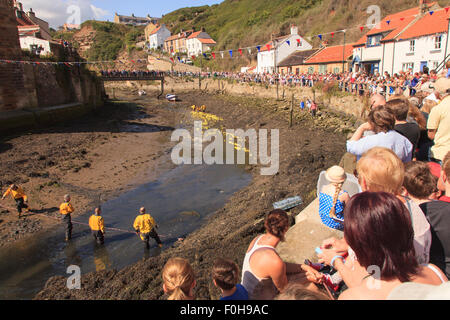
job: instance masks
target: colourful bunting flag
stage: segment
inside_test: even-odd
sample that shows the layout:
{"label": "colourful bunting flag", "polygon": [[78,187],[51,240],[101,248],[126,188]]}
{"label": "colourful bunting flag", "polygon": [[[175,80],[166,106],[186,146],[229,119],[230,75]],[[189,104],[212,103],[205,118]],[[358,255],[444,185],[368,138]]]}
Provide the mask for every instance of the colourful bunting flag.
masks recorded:
{"label": "colourful bunting flag", "polygon": [[232,58],[233,56],[233,50],[229,50],[230,57]]}
{"label": "colourful bunting flag", "polygon": [[179,62],[181,62],[181,58],[178,56],[177,58]]}
{"label": "colourful bunting flag", "polygon": [[433,15],[434,11],[430,11],[430,13],[429,11],[430,15]]}
{"label": "colourful bunting flag", "polygon": [[172,62],[173,63],[174,63],[174,59],[171,57],[170,59]]}
{"label": "colourful bunting flag", "polygon": [[290,41],[288,40],[286,42],[290,47]]}
{"label": "colourful bunting flag", "polygon": [[320,33],[318,36],[321,41],[322,39],[322,35]]}
{"label": "colourful bunting flag", "polygon": [[242,50],[240,47],[238,50],[241,56],[243,55]]}
{"label": "colourful bunting flag", "polygon": [[224,52],[222,50],[220,53],[221,55],[222,60],[224,57]]}
{"label": "colourful bunting flag", "polygon": [[389,25],[391,21],[389,20],[388,20],[385,22]]}
{"label": "colourful bunting flag", "polygon": [[271,51],[269,50],[271,50],[271,45],[269,44],[266,45],[267,50]]}
{"label": "colourful bunting flag", "polygon": [[403,17],[399,19],[402,21],[404,21],[405,18]]}
{"label": "colourful bunting flag", "polygon": [[450,8],[450,7],[446,7],[445,10],[447,14],[448,12]]}
{"label": "colourful bunting flag", "polygon": [[333,38],[335,34],[334,32],[331,32],[331,37]]}
{"label": "colourful bunting flag", "polygon": [[361,26],[360,28],[361,32],[363,31],[364,27],[365,26]]}
{"label": "colourful bunting flag", "polygon": [[214,60],[216,57],[216,56],[214,52],[211,53],[211,54]]}
{"label": "colourful bunting flag", "polygon": [[203,55],[206,59],[207,57],[206,53],[203,53]]}
{"label": "colourful bunting flag", "polygon": [[252,53],[252,49],[249,47],[248,49],[247,47],[248,53],[250,56]]}
{"label": "colourful bunting flag", "polygon": [[261,50],[261,46],[258,46],[256,47],[259,53]]}

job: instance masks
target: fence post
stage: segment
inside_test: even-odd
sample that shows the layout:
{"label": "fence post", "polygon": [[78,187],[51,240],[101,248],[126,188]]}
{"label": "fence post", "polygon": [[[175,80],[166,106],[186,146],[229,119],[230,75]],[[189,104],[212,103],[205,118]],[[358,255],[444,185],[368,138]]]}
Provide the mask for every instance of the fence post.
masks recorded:
{"label": "fence post", "polygon": [[293,123],[293,118],[294,102],[294,93],[292,93],[292,97],[290,111],[290,116],[289,127],[292,127]]}

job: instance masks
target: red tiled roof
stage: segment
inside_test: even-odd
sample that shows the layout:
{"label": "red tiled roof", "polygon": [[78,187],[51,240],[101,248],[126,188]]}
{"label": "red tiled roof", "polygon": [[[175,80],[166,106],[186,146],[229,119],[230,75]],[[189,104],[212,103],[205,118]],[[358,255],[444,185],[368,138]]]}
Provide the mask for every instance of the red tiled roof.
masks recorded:
{"label": "red tiled roof", "polygon": [[170,41],[175,40],[179,38],[179,36],[180,35],[176,34],[174,35],[173,35],[167,38],[165,41]]}
{"label": "red tiled roof", "polygon": [[[343,62],[343,57],[344,47],[342,44],[337,46],[332,46],[324,48],[312,56],[308,59],[303,62],[306,64],[317,64],[324,63]],[[352,55],[353,51],[353,44],[349,44],[345,46],[345,58],[346,60]]]}
{"label": "red tiled roof", "polygon": [[204,44],[216,44],[216,42],[212,39],[210,39],[198,38],[199,41]]}
{"label": "red tiled roof", "polygon": [[163,26],[159,26],[151,32],[150,35],[156,34],[161,28]]}
{"label": "red tiled roof", "polygon": [[[386,16],[383,20],[368,32],[360,39],[355,43],[355,46],[365,45],[367,41],[367,36],[388,32],[388,35],[380,41],[388,41],[393,39],[407,27],[420,13],[420,7],[416,7],[414,8],[408,9],[397,13]],[[436,2],[428,4],[429,9],[436,4]]]}
{"label": "red tiled roof", "polygon": [[186,39],[190,39],[197,38],[199,36],[202,31],[198,31],[193,33]]}
{"label": "red tiled roof", "polygon": [[402,33],[400,34],[399,38],[404,39],[408,39],[422,36],[435,34],[440,33],[447,32],[449,23],[448,19],[450,18],[450,9],[447,13],[445,9],[434,11],[433,15],[427,14],[416,22],[410,27]]}

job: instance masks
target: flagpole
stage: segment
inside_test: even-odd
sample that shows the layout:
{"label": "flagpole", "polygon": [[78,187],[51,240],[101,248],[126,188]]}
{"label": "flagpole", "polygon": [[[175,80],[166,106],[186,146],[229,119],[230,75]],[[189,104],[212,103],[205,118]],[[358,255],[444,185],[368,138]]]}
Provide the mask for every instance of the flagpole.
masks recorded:
{"label": "flagpole", "polygon": [[445,68],[445,64],[447,56],[448,48],[448,44],[450,40],[450,18],[448,18],[448,27],[446,39],[446,44],[444,57],[443,62],[444,66],[442,67]]}
{"label": "flagpole", "polygon": [[344,34],[343,52],[343,58],[342,73],[346,72],[345,71],[345,53],[346,37],[346,30],[343,30]]}

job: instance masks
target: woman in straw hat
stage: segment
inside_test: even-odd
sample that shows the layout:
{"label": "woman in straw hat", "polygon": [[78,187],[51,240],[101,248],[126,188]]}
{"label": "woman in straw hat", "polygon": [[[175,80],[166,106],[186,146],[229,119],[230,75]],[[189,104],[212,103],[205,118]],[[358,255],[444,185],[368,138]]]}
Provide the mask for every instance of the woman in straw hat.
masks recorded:
{"label": "woman in straw hat", "polygon": [[319,194],[319,214],[323,223],[327,226],[334,229],[343,230],[343,221],[344,217],[343,214],[344,208],[350,197],[347,192],[342,190],[342,187],[346,179],[346,174],[343,168],[337,166],[333,166],[326,171],[325,177],[331,183],[324,186]]}

